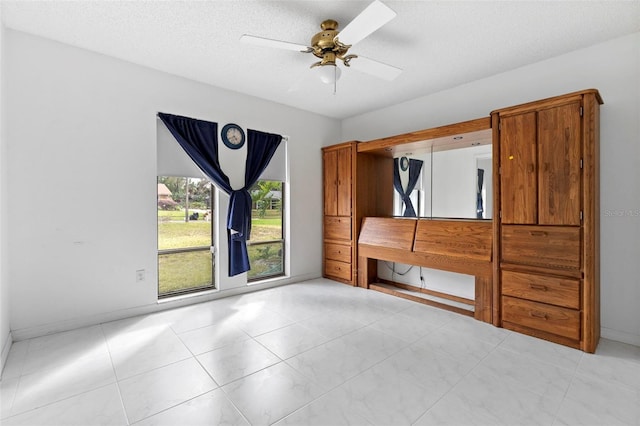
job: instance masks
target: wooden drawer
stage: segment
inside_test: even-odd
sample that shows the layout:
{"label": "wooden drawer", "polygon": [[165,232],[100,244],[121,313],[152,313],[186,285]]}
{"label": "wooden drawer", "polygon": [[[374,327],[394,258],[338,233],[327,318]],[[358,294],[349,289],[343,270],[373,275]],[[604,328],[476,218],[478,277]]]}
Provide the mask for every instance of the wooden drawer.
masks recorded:
{"label": "wooden drawer", "polygon": [[580,311],[509,297],[504,295],[502,298],[502,321],[508,322],[543,331],[576,340],[580,340]]}
{"label": "wooden drawer", "polygon": [[502,271],[501,279],[502,287],[502,293],[505,295],[575,309],[580,309],[580,281],[576,279],[562,278],[540,275],[523,273],[508,271]]}
{"label": "wooden drawer", "polygon": [[335,260],[347,263],[351,263],[351,246],[337,244],[325,243],[324,248],[325,258],[328,259]]}
{"label": "wooden drawer", "polygon": [[580,269],[580,227],[542,226],[510,225],[503,225],[502,230],[502,261],[507,263],[524,264],[563,269]]}
{"label": "wooden drawer", "polygon": [[337,216],[324,216],[324,239],[351,240],[351,217]]}
{"label": "wooden drawer", "polygon": [[347,263],[338,261],[330,260],[325,260],[325,275],[339,278],[350,281],[352,278],[352,267],[351,263]]}

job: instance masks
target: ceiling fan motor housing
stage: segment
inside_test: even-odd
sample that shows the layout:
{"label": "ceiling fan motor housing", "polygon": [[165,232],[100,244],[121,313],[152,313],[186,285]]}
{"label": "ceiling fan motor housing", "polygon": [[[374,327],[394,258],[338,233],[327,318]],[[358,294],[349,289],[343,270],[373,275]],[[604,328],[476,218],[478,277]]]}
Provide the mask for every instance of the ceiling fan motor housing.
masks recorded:
{"label": "ceiling fan motor housing", "polygon": [[340,43],[336,38],[339,34],[338,27],[338,22],[334,20],[329,19],[322,22],[321,25],[322,31],[314,35],[311,41],[311,45],[314,55],[323,60],[317,65],[335,65],[336,57],[341,59],[347,52],[351,46]]}

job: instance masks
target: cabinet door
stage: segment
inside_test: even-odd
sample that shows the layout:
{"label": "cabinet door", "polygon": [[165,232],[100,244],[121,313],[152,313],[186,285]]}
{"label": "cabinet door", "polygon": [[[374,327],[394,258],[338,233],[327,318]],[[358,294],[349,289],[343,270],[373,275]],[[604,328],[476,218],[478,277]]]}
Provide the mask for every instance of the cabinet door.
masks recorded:
{"label": "cabinet door", "polygon": [[506,224],[537,224],[537,186],[538,182],[537,173],[536,124],[536,112],[529,113],[501,118],[500,143],[501,208],[502,222]]}
{"label": "cabinet door", "polygon": [[580,210],[581,176],[580,163],[581,155],[579,102],[552,108],[538,112],[538,162],[539,166],[538,187],[538,223],[542,225],[580,225]]}
{"label": "cabinet door", "polygon": [[327,215],[334,216],[338,215],[338,194],[337,185],[338,179],[337,175],[338,171],[338,155],[337,151],[329,151],[324,153],[323,158],[323,169],[324,181],[323,185],[324,195],[324,214]]}
{"label": "cabinet door", "polygon": [[337,151],[337,216],[351,216],[352,191],[352,167],[351,146]]}

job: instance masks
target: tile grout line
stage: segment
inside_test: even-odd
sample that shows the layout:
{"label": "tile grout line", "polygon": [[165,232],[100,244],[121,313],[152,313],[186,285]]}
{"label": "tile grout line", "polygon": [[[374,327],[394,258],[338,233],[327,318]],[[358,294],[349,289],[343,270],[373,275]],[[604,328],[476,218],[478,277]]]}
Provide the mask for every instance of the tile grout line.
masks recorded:
{"label": "tile grout line", "polygon": [[[25,345],[26,343],[26,347],[24,350],[24,356],[21,358],[19,367],[15,377],[12,378],[17,380],[17,381],[9,406],[7,410],[8,414],[7,417],[4,417],[5,419],[13,416],[13,406],[18,393],[18,390],[22,379],[24,368],[25,361],[27,357],[31,343],[32,339],[27,339]],[[7,362],[9,358],[10,352],[7,357]],[[6,362],[4,367],[6,370]]]}
{"label": "tile grout line", "polygon": [[12,397],[11,395],[11,400],[9,405],[7,418],[6,416],[2,419],[7,419],[14,416],[13,410],[13,406],[15,402],[16,397],[18,393],[18,391],[22,377],[22,375],[15,377],[17,381]]}
{"label": "tile grout line", "polygon": [[[23,411],[13,413],[15,403],[20,387],[25,376],[31,376],[38,375],[52,371],[47,369],[45,370],[37,370],[26,374],[22,374],[18,377],[18,381],[9,412],[10,414],[5,419],[21,415],[64,401],[87,393],[92,392],[110,385],[116,383],[117,379],[114,373],[114,382],[108,383],[101,386],[93,387],[90,388],[81,392],[75,393],[66,397],[41,404]],[[92,327],[98,327],[102,330],[101,325],[96,326],[89,326]],[[31,339],[29,339],[29,349],[31,346]],[[22,372],[24,372],[24,362],[23,364]],[[111,359],[111,354],[109,353],[110,361]],[[108,348],[105,340],[105,346]]]}
{"label": "tile grout line", "polygon": [[118,394],[120,400],[120,404],[126,419],[127,425],[131,425],[131,422],[129,418],[129,415],[124,404],[124,399],[123,399],[119,381],[115,369],[115,365],[109,344],[107,340],[106,334],[104,329],[103,324],[100,324],[100,328],[108,351],[113,373]]}
{"label": "tile grout line", "polygon": [[[183,342],[178,333],[169,326],[169,328],[190,353],[192,357],[179,360],[145,371],[120,379],[116,378],[119,395],[124,409],[124,404],[120,388],[120,382],[154,371],[182,362],[186,361],[192,358],[204,371],[217,387],[209,390],[173,405],[165,408],[158,412],[142,418],[133,423],[130,420],[126,408],[124,411],[129,425],[134,425],[144,420],[169,410],[207,394],[216,390],[221,389],[221,387],[213,377],[209,373],[200,362],[187,345]],[[114,367],[114,375],[115,373],[115,365]]]}
{"label": "tile grout line", "polygon": [[[189,352],[191,356],[198,364],[216,385],[218,387],[215,389],[219,389],[222,387],[215,379],[206,368],[198,358],[198,357],[189,347],[182,339],[179,334],[175,333],[175,332],[172,328],[172,330],[176,336]],[[217,348],[209,352],[213,352],[215,350],[221,348]],[[222,347],[225,347],[230,345],[226,345]],[[214,388],[210,391],[215,390]]]}
{"label": "tile grout line", "polygon": [[[41,405],[22,412],[16,413],[2,419],[3,420],[8,420],[12,418],[24,415],[28,413],[48,407],[76,397],[105,388],[112,385],[116,384],[116,382],[112,382],[83,392],[68,396],[64,398]],[[128,418],[127,419],[127,423],[129,423]]]}

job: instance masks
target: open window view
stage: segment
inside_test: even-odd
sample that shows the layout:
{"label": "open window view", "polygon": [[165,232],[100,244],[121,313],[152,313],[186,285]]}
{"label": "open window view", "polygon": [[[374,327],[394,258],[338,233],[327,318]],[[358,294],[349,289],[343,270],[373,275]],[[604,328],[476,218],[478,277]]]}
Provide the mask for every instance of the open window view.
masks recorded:
{"label": "open window view", "polygon": [[[213,186],[208,180],[201,178],[166,176],[159,176],[158,182],[158,293],[160,298],[215,288],[214,281],[214,259],[210,248],[214,245],[213,194]],[[248,273],[248,280],[253,282],[268,278],[284,275],[284,217],[283,213],[284,201],[284,182],[260,179],[250,190],[253,202],[251,239],[247,242],[251,269]]]}
{"label": "open window view", "polygon": [[266,180],[258,180],[250,191],[253,200],[252,213],[252,227],[250,239],[247,243],[251,268],[248,273],[249,282],[277,276],[284,275],[284,214],[284,183],[280,181]]}
{"label": "open window view", "polygon": [[208,180],[201,178],[166,176],[159,176],[158,181],[158,294],[159,298],[214,288],[214,261],[212,252],[214,223],[212,219],[213,207],[213,187]]}

